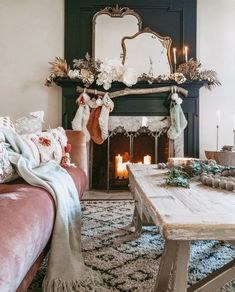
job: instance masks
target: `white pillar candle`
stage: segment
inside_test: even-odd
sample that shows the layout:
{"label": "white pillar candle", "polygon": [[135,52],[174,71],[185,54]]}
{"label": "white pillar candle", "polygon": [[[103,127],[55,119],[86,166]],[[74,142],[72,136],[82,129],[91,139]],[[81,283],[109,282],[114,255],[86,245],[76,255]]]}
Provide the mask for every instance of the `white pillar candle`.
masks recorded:
{"label": "white pillar candle", "polygon": [[116,157],[115,155],[115,176],[116,178],[119,177],[119,180],[123,175],[123,159],[121,155],[119,153]]}
{"label": "white pillar candle", "polygon": [[151,156],[147,155],[145,156],[144,157],[144,164],[148,165],[151,164]]}
{"label": "white pillar candle", "polygon": [[185,46],[185,62],[188,62],[188,46]]}

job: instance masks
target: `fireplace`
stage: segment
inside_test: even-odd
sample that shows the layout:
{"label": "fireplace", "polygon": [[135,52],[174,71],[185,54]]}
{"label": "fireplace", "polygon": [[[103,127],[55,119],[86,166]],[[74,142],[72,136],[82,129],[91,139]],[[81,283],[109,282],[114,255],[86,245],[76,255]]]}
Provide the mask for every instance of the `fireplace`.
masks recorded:
{"label": "fireplace", "polygon": [[[162,133],[154,142],[150,134],[148,142],[144,142],[140,139],[145,139],[143,135],[133,138],[135,134],[142,125],[139,125],[138,129],[126,129],[132,140],[121,133],[109,138],[111,144],[109,145],[107,140],[103,145],[97,145],[90,143],[90,151],[89,159],[90,163],[89,167],[92,180],[90,187],[94,186],[107,185],[107,181],[108,147],[113,158],[110,157],[110,165],[115,162],[114,157],[119,155],[123,157],[123,163],[135,158],[135,163],[141,162],[144,163],[143,157],[147,155],[151,156],[152,162],[164,161],[170,153],[172,156],[174,150],[176,156],[199,157],[199,90],[203,85],[204,82],[198,82],[194,81],[181,84],[179,85],[190,93],[184,99],[182,107],[188,123],[183,136],[173,143],[167,139],[166,133]],[[171,36],[177,50],[187,44],[190,44],[190,50],[191,56],[196,56],[196,1],[170,1],[166,0],[145,2],[147,1],[138,0],[130,2],[124,2],[142,16],[145,25],[157,31],[161,34]],[[65,18],[65,58],[70,65],[74,58],[83,58],[86,52],[91,52],[91,38],[92,24],[92,18],[94,13],[108,5],[115,6],[116,1],[66,1]],[[114,126],[109,129],[111,134],[117,126],[123,126],[120,122],[122,117],[130,116],[134,116],[162,117],[169,116],[169,93],[163,93],[144,95],[135,95],[115,98],[115,105],[114,110],[111,114],[113,119],[119,117],[119,121],[115,121]],[[85,86],[79,79],[69,80],[62,78],[55,80],[57,84],[62,87],[62,124],[65,129],[71,129],[71,124],[77,109],[76,101],[78,94],[76,91],[76,86]],[[174,81],[167,81],[163,82],[150,84],[146,82],[139,82],[132,88],[152,88],[177,85]],[[142,149],[148,148],[148,152],[136,152],[133,149],[132,158],[130,151],[130,143],[138,142],[138,138],[140,143],[150,143]],[[118,82],[113,82],[110,92],[125,89],[124,85]],[[112,144],[119,137],[123,140],[122,145],[125,145],[117,151]],[[104,89],[93,83],[90,88],[100,90]],[[178,63],[181,63],[183,55],[179,55]],[[110,177],[115,176],[111,170]],[[159,131],[152,131],[154,135]],[[155,151],[153,151],[153,145],[154,143]]]}
{"label": "fireplace", "polygon": [[[163,125],[168,119],[162,119],[169,116],[169,93],[163,91],[163,93],[144,95],[136,95],[120,97],[116,97],[114,101],[115,105],[114,109],[110,116],[109,127],[110,134],[118,127],[123,127],[132,138],[138,130],[143,126],[148,128],[155,134],[161,132],[159,126]],[[137,153],[133,150],[133,154],[135,158],[135,163],[144,162],[143,157],[147,155],[151,156],[152,162],[157,162],[166,161],[168,156],[175,156],[198,157],[199,153],[199,90],[202,86],[204,82],[186,82],[180,86],[188,91],[188,96],[184,98],[182,108],[188,122],[188,125],[183,134],[177,140],[171,141],[168,140],[166,133],[162,133],[157,138],[155,146],[156,150],[154,153],[150,151],[151,146],[148,146],[148,151]],[[117,182],[115,179],[115,172],[111,171],[108,175],[108,162],[112,166],[115,162],[114,157],[119,155],[123,157],[123,162],[127,162],[131,154],[129,146],[133,141],[138,141],[137,137],[132,139],[125,137],[123,144],[127,146],[117,151],[109,152],[108,147],[112,150],[112,146],[107,142],[115,141],[113,135],[101,145],[97,145],[91,142],[89,153],[89,188],[107,190],[107,185],[111,189],[116,188]],[[81,81],[59,79],[55,82],[62,87],[62,124],[65,129],[71,129],[71,124],[77,109],[76,101],[77,97],[76,88],[77,85],[82,86]],[[141,88],[162,87],[176,84],[170,81],[165,83],[153,84],[148,84],[145,82],[140,82],[132,87],[137,88]],[[125,88],[122,84],[114,82],[111,91],[116,91]],[[119,179],[119,189],[123,188],[127,188],[128,181]],[[103,89],[95,85],[91,88],[101,90]],[[147,117],[148,121],[147,126],[142,117]],[[114,158],[108,160],[108,153]],[[151,128],[156,124],[159,128]],[[159,119],[157,124],[155,119]],[[169,123],[166,127],[168,129]]]}
{"label": "fireplace", "polygon": [[162,162],[166,162],[172,151],[171,148],[173,144],[169,141],[166,133],[169,126],[169,119],[166,117],[134,117],[110,117],[109,130],[109,136],[105,144],[99,145],[92,143],[89,160],[90,158],[90,189],[103,190],[119,190],[128,189],[128,176],[127,165],[131,163],[142,164],[148,164]]}

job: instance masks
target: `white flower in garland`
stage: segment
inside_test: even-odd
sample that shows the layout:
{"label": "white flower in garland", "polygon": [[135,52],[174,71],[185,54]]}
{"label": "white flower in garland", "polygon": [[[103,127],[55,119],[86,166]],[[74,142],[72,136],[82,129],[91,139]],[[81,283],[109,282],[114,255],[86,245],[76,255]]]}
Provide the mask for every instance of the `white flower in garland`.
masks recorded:
{"label": "white flower in garland", "polygon": [[100,68],[100,72],[98,75],[97,82],[96,80],[97,85],[103,85],[104,89],[108,90],[111,86],[113,81],[117,81],[122,82],[128,86],[131,86],[137,83],[138,77],[132,68],[127,68],[122,64],[120,60],[116,59],[112,59],[110,60],[106,60],[101,64]]}
{"label": "white flower in garland", "polygon": [[68,74],[69,78],[73,79],[78,78],[79,78],[80,74],[80,71],[76,69],[74,70],[69,70]]}
{"label": "white flower in garland", "polygon": [[123,75],[123,79],[122,81],[125,85],[130,86],[131,86],[137,83],[138,79],[138,77],[134,69],[132,68],[127,68],[124,73]]}
{"label": "white flower in garland", "polygon": [[104,89],[107,90],[110,88],[113,80],[112,78],[112,74],[104,71],[98,74],[98,77],[96,81],[97,85],[103,85]]}

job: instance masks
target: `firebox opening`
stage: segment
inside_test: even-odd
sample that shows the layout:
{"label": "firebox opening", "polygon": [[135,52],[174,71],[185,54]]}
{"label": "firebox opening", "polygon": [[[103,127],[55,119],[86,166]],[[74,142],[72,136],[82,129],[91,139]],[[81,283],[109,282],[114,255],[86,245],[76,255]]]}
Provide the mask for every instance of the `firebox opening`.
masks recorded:
{"label": "firebox opening", "polygon": [[129,181],[128,176],[127,166],[129,163],[150,164],[161,162],[166,162],[169,156],[169,140],[165,132],[157,138],[154,132],[128,132],[124,131],[124,132],[113,135],[102,145],[93,144],[91,157],[92,159],[92,183],[91,188],[98,190],[127,190]]}

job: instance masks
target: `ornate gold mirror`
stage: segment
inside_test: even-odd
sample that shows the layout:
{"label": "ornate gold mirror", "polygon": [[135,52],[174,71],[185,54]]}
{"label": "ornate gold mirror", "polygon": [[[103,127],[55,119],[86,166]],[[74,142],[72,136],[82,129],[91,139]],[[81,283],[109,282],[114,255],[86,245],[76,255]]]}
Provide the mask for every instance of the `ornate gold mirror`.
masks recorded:
{"label": "ornate gold mirror", "polygon": [[127,7],[120,8],[117,4],[116,7],[107,7],[100,11],[95,14],[92,21],[92,56],[94,60],[98,59],[102,61],[106,59],[118,59],[122,60],[123,57],[122,52],[122,48],[121,44],[123,37],[128,36],[135,34],[141,30],[142,26],[142,22],[140,16],[136,12],[132,10]]}
{"label": "ornate gold mirror", "polygon": [[134,69],[138,76],[140,76],[145,73],[154,77],[158,77],[160,75],[170,75],[172,72],[172,68],[170,54],[170,49],[172,41],[170,37],[162,37],[150,29],[146,28],[142,31],[137,33],[132,36],[127,36],[122,39],[123,55],[123,60],[122,62],[126,67]]}

